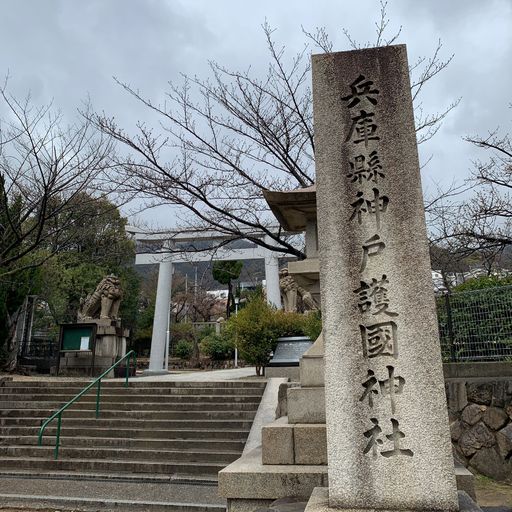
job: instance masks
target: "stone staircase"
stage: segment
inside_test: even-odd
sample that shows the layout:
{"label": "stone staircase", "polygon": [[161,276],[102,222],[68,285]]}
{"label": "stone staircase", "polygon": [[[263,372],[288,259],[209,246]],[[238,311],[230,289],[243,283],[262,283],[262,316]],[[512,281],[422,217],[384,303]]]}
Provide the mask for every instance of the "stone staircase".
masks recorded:
{"label": "stone staircase", "polygon": [[[102,381],[101,418],[95,419],[95,388],[68,409],[62,416],[61,444],[58,461],[53,458],[56,429],[56,420],[46,428],[43,446],[37,446],[37,434],[42,421],[81,390],[85,384],[77,381],[48,381],[9,381],[0,383],[0,478],[29,478],[95,480],[129,482],[216,484],[217,472],[240,457],[265,387],[265,383],[248,381],[198,382],[155,382],[133,381],[127,389],[122,382]],[[0,502],[4,491],[0,490]]]}

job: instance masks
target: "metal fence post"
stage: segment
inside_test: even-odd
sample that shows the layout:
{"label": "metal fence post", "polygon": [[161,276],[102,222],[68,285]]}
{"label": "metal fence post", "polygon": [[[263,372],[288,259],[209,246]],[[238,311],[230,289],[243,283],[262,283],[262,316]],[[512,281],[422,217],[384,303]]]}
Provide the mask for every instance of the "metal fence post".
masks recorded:
{"label": "metal fence post", "polygon": [[457,358],[454,342],[455,341],[453,325],[452,313],[450,297],[450,292],[448,291],[445,295],[445,302],[447,317],[448,336],[450,345],[450,358],[451,362],[456,362]]}

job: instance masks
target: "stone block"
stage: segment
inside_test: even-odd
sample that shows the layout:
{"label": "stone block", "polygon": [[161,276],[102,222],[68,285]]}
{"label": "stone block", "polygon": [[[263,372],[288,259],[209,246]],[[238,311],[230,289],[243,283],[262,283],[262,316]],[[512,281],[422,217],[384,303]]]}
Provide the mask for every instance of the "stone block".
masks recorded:
{"label": "stone block", "polygon": [[300,378],[299,366],[285,366],[281,367],[278,366],[274,367],[265,367],[265,377],[270,378],[286,378],[293,382],[298,382]]}
{"label": "stone block", "polygon": [[487,408],[488,407],[476,404],[468,404],[464,409],[461,416],[462,420],[467,424],[471,426],[476,424],[481,420],[483,415]]}
{"label": "stone block", "polygon": [[507,414],[502,408],[496,407],[488,407],[483,416],[483,420],[485,424],[489,427],[494,430],[498,430],[505,426],[509,419]]}
{"label": "stone block", "polygon": [[303,357],[300,362],[300,380],[301,386],[308,387],[324,387],[324,357]]}
{"label": "stone block", "polygon": [[480,473],[493,479],[502,481],[510,478],[512,471],[512,465],[509,460],[502,459],[497,447],[486,447],[479,450],[470,460],[470,466],[475,469]]}
{"label": "stone block", "polygon": [[459,420],[455,420],[450,424],[450,428],[451,438],[454,441],[458,441],[460,437],[464,431],[462,424]]}
{"label": "stone block", "polygon": [[493,381],[493,393],[491,405],[495,407],[504,408],[506,404],[507,400],[507,381]]}
{"label": "stone block", "polygon": [[444,363],[443,368],[445,379],[450,379],[493,378],[512,377],[512,362],[459,362],[457,363]]}
{"label": "stone block", "polygon": [[296,387],[288,389],[287,397],[288,417],[289,423],[325,423],[325,389],[321,387]]}
{"label": "stone block", "polygon": [[457,485],[457,490],[466,492],[473,500],[476,500],[476,496],[474,482],[475,477],[467,468],[456,464],[455,469],[455,473]]}
{"label": "stone block", "polygon": [[459,439],[459,446],[462,452],[466,457],[470,457],[476,453],[480,449],[484,447],[489,448],[495,444],[495,438],[491,431],[481,422],[464,432]]}
{"label": "stone block", "polygon": [[268,508],[270,512],[303,512],[307,504],[307,500],[299,498],[291,497],[287,497],[276,500],[270,504]]}
{"label": "stone block", "polygon": [[288,415],[287,408],[287,394],[288,388],[293,387],[298,387],[298,383],[292,383],[286,382],[279,385],[278,396],[278,404],[276,410],[276,418],[280,418],[280,417]]}
{"label": "stone block", "polygon": [[326,424],[294,424],[294,442],[295,464],[327,464]]}
{"label": "stone block", "polygon": [[479,383],[473,383],[469,382],[466,385],[467,396],[468,400],[477,404],[486,405],[491,405],[493,393],[493,386],[491,382]]}
{"label": "stone block", "polygon": [[262,427],[262,462],[264,465],[277,464],[294,464],[294,435],[292,426],[288,424],[288,417],[282,417],[270,424]]}
{"label": "stone block", "polygon": [[468,466],[468,459],[462,452],[458,444],[454,443],[452,443],[452,453],[455,465],[460,464],[464,466]]}
{"label": "stone block", "polygon": [[500,455],[504,458],[508,458],[512,451],[512,423],[509,423],[508,425],[496,433],[496,439],[498,448]]}
{"label": "stone block", "polygon": [[324,387],[325,380],[324,375],[325,368],[324,357],[324,342],[323,333],[320,334],[311,348],[306,351],[300,362],[300,381],[302,386],[307,387]]}
{"label": "stone block", "polygon": [[[340,509],[329,507],[329,489],[325,487],[323,488],[315,488],[313,491],[307,504],[304,512],[339,512]],[[458,506],[457,508],[458,512],[482,512],[482,510],[472,498],[469,494],[463,491],[458,491],[457,496]],[[358,512],[362,512],[369,509],[359,509]],[[346,512],[355,512],[352,508]],[[375,512],[375,510],[370,511]]]}
{"label": "stone block", "polygon": [[327,466],[323,465],[262,465],[261,449],[259,448],[246,454],[219,472],[218,477],[218,494],[228,499],[272,500],[292,496],[307,499],[315,487],[327,486]]}
{"label": "stone block", "polygon": [[456,415],[465,408],[468,403],[465,382],[461,381],[449,381],[445,383],[447,402],[449,413]]}
{"label": "stone block", "polygon": [[253,512],[258,509],[268,507],[274,500],[268,499],[227,499],[227,512]]}

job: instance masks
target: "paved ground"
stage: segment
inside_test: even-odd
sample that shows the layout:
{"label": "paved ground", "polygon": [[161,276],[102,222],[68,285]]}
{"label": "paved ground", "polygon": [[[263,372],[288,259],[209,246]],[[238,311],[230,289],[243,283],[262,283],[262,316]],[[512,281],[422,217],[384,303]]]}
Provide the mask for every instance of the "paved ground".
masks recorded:
{"label": "paved ground", "polygon": [[88,498],[97,498],[101,496],[107,496],[112,499],[118,499],[140,501],[158,501],[188,503],[200,503],[225,504],[225,499],[218,497],[216,485],[205,485],[170,483],[162,483],[106,481],[68,480],[33,478],[0,477],[0,489],[11,494],[21,494],[59,496],[78,496]]}
{"label": "paved ground", "polygon": [[512,512],[512,485],[509,484],[499,483],[483,476],[477,476],[475,479],[475,488],[478,504],[489,512]]}
{"label": "paved ground", "polygon": [[[256,375],[254,367],[247,367],[243,368],[205,371],[174,371],[170,373],[162,375],[146,376],[138,375],[137,380],[149,382],[156,382],[160,381],[165,382],[169,381],[192,382],[218,381],[251,378]],[[81,381],[88,382],[92,379],[85,377],[55,377],[44,375],[32,376],[28,376],[0,373],[0,377],[5,376],[11,377],[17,381]],[[120,381],[125,379],[124,378],[112,379]]]}
{"label": "paved ground", "polygon": [[[242,368],[221,370],[203,371],[173,372],[168,374],[148,376],[138,376],[137,381],[154,382],[193,382],[218,381],[238,379],[255,376],[255,367],[246,367]],[[114,379],[117,380],[124,380],[122,379]]]}

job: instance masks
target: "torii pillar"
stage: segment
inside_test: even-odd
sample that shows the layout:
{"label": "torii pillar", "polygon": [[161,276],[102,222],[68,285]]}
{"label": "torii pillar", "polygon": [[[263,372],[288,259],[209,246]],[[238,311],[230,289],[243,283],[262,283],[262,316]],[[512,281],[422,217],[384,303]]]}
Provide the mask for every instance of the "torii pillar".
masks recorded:
{"label": "torii pillar", "polygon": [[159,268],[154,318],[152,334],[149,369],[143,373],[147,375],[155,375],[167,373],[165,362],[167,351],[168,334],[170,319],[171,294],[173,263],[169,255],[167,259],[159,263]]}
{"label": "torii pillar", "polygon": [[[159,263],[159,268],[157,289],[150,355],[149,369],[144,372],[145,375],[155,375],[168,373],[166,368],[165,361],[167,353],[167,344],[171,303],[171,290],[173,267],[173,262],[169,253],[164,260]],[[277,252],[266,249],[264,253],[267,302],[278,308],[281,308],[281,300],[279,282],[279,265]],[[270,237],[265,237],[265,241],[270,245],[272,244]]]}

